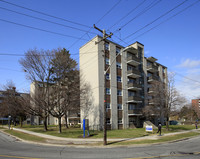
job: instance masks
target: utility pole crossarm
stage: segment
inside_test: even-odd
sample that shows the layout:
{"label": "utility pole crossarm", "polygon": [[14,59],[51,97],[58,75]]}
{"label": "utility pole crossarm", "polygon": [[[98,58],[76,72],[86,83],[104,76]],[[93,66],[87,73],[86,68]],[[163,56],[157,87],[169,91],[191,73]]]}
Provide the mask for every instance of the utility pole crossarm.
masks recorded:
{"label": "utility pole crossarm", "polygon": [[97,27],[96,26],[95,24],[93,25],[95,29],[96,29],[102,33],[103,33],[103,39],[98,42],[95,42],[95,44],[97,44],[102,41],[103,41],[109,37],[110,39],[113,34],[111,31],[109,35],[107,34],[106,34],[105,30],[102,30]]}

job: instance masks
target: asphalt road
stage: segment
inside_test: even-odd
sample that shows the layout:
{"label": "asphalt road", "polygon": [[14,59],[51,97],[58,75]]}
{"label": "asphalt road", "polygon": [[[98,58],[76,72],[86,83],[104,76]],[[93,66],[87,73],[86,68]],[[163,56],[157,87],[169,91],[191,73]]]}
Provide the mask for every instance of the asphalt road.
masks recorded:
{"label": "asphalt road", "polygon": [[95,158],[101,159],[106,158],[111,158],[115,159],[120,158],[152,158],[175,159],[200,159],[200,136],[186,140],[181,141],[172,143],[144,146],[127,147],[101,148],[86,148],[62,146],[45,146],[37,144],[24,143],[6,135],[0,132],[0,159],[58,159],[69,159],[88,158],[86,159]]}

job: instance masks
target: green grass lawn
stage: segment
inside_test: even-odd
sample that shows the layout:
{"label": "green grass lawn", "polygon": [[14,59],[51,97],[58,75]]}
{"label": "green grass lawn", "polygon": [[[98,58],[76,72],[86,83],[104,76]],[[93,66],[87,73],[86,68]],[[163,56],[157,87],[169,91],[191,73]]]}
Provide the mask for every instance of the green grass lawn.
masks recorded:
{"label": "green grass lawn", "polygon": [[[36,132],[60,137],[73,138],[81,138],[83,135],[83,130],[79,128],[71,128],[67,129],[64,127],[63,126],[62,131],[61,135],[58,131],[58,127],[56,126],[48,126],[48,131],[45,132],[42,125],[38,126],[34,126],[26,125],[28,126],[23,126],[23,129]],[[133,138],[151,135],[154,134],[156,134],[157,130],[153,130],[155,131],[152,133],[145,132],[145,129],[143,128],[136,128],[138,129],[133,129],[115,130],[108,130],[107,133],[108,138]],[[195,128],[194,126],[188,125],[170,125],[170,128],[168,132],[164,126],[162,129],[162,133],[168,133],[180,131],[191,130]],[[96,131],[90,130],[90,137],[93,138],[102,138],[103,136],[103,132],[101,131]],[[87,135],[87,130],[86,133]]]}
{"label": "green grass lawn", "polygon": [[[196,132],[189,132],[181,134],[166,136],[162,136],[160,137],[156,140],[144,139],[132,141],[128,140],[126,141],[112,142],[108,142],[108,144],[113,145],[125,145],[144,144],[148,144],[166,142],[182,139],[189,137],[200,135],[200,131]],[[46,133],[43,129],[43,126],[24,126],[23,129],[46,134],[52,135],[60,137],[64,137],[77,138],[82,137],[83,133],[83,131],[79,128],[68,128],[70,129],[62,128],[63,131],[60,135],[58,132],[58,127],[54,126],[48,127],[48,131]],[[144,128],[138,128],[136,129],[115,130],[108,130],[107,133],[108,138],[133,138],[151,135],[155,135],[157,130],[154,131],[154,133],[147,133]],[[5,132],[17,137],[21,138],[21,139],[30,141],[46,143],[48,141],[44,138],[40,137],[13,130],[10,130],[4,129]],[[194,126],[188,125],[178,125],[176,126],[170,126],[170,131],[167,131],[163,126],[163,129],[162,134],[173,132],[181,131],[190,130],[194,129]],[[92,138],[103,138],[103,132],[101,131],[90,131],[91,137]],[[96,145],[96,144],[100,145],[103,143],[91,143]]]}
{"label": "green grass lawn", "polygon": [[180,134],[168,136],[161,136],[160,139],[154,140],[147,139],[131,141],[127,141],[113,142],[108,142],[108,144],[113,145],[126,145],[141,144],[148,144],[157,143],[168,142],[176,140],[184,139],[186,138],[200,135],[200,133],[198,132],[190,132],[186,133]]}
{"label": "green grass lawn", "polygon": [[45,142],[46,139],[45,139],[41,137],[36,136],[27,134],[25,133],[13,130],[4,130],[5,132],[17,137],[23,139],[24,140],[38,142]]}

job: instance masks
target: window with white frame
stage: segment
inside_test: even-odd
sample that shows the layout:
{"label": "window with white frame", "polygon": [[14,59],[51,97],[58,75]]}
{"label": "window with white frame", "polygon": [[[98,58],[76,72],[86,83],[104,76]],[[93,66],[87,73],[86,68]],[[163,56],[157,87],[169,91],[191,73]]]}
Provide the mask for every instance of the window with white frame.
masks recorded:
{"label": "window with white frame", "polygon": [[117,82],[122,82],[121,76],[117,76]]}
{"label": "window with white frame", "polygon": [[105,43],[105,50],[109,50],[109,43]]}
{"label": "window with white frame", "polygon": [[122,118],[118,118],[118,124],[123,124]]}
{"label": "window with white frame", "polygon": [[106,88],[106,94],[110,95],[110,88]]}
{"label": "window with white frame", "polygon": [[106,73],[106,79],[109,80],[110,80],[110,74],[108,73]]}
{"label": "window with white frame", "polygon": [[118,105],[118,110],[122,110],[122,104],[118,104],[117,107]]}
{"label": "window with white frame", "polygon": [[106,58],[106,64],[109,65],[110,65],[110,59],[108,58]]}
{"label": "window with white frame", "polygon": [[106,118],[106,123],[108,124],[112,123],[110,121],[110,118]]}
{"label": "window with white frame", "polygon": [[117,62],[116,63],[116,67],[120,69],[121,69],[121,63]]}
{"label": "window with white frame", "polygon": [[118,47],[116,47],[116,55],[120,53],[121,49]]}
{"label": "window with white frame", "polygon": [[122,96],[122,91],[121,90],[117,90],[117,96]]}

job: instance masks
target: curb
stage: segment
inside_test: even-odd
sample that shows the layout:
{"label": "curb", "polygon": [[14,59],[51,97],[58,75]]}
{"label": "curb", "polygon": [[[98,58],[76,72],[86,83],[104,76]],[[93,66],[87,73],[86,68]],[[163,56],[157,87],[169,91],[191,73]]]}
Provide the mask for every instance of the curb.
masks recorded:
{"label": "curb", "polygon": [[[0,130],[0,132],[4,133],[5,135],[10,136],[13,138],[14,138],[18,141],[20,141],[26,143],[38,145],[50,146],[63,147],[69,147],[86,148],[111,148],[120,147],[118,148],[123,147],[139,147],[155,145],[159,145],[169,143],[173,143],[182,141],[187,140],[191,139],[189,138],[194,138],[198,136],[200,135],[188,137],[176,140],[163,142],[156,143],[142,144],[125,145],[107,145],[105,146],[101,145],[103,146],[91,145],[87,145],[87,143],[83,144],[74,144],[72,141],[72,144],[65,144],[61,143],[63,144],[53,143],[46,143],[31,141],[25,140],[18,137],[12,135],[3,131],[4,130]],[[59,140],[49,139],[50,140],[54,141],[58,141]],[[100,141],[98,141],[93,144],[96,144]],[[45,139],[49,140],[46,138],[45,138]],[[140,139],[143,140],[145,139]],[[188,132],[190,132],[189,130]],[[186,131],[185,133],[187,133]],[[27,132],[26,134],[28,134]],[[170,134],[169,136],[171,136]]]}

